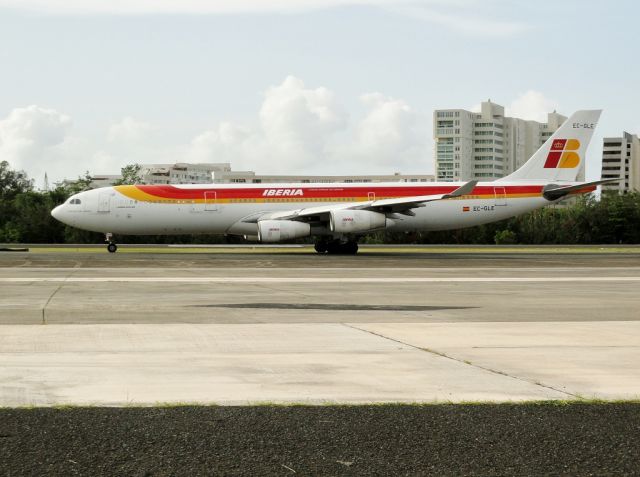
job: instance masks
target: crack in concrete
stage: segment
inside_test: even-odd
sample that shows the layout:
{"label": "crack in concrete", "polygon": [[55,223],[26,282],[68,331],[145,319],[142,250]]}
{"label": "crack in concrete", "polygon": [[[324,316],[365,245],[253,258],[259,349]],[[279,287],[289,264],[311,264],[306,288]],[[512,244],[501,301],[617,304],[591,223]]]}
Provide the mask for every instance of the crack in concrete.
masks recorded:
{"label": "crack in concrete", "polygon": [[77,270],[81,268],[81,263],[77,260],[76,263],[72,270],[66,275],[64,279],[52,293],[47,300],[42,308],[42,325],[46,325],[46,310],[48,306],[54,297],[61,289],[65,285],[67,281]]}
{"label": "crack in concrete", "polygon": [[425,348],[418,346],[365,329],[346,323],[342,323],[343,325],[352,329],[364,332],[417,350],[430,353],[440,357],[448,359],[456,362],[492,373],[514,379],[541,387],[570,396],[577,399],[582,399],[582,396],[563,390],[554,387],[540,382],[534,381],[499,370],[476,364],[469,361],[454,357],[442,352],[429,348]]}

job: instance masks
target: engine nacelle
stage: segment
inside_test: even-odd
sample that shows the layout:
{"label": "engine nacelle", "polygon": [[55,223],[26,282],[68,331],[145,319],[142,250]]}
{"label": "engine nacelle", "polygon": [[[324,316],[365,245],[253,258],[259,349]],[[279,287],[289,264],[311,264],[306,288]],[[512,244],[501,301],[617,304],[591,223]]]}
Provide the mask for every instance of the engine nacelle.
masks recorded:
{"label": "engine nacelle", "polygon": [[257,222],[258,234],[258,241],[268,243],[284,241],[302,237],[310,236],[310,225],[306,223],[294,221],[282,220],[263,220]]}
{"label": "engine nacelle", "polygon": [[365,232],[373,230],[385,228],[387,225],[387,219],[385,215],[377,212],[362,210],[335,210],[330,212],[330,228],[331,232],[340,233],[352,233]]}

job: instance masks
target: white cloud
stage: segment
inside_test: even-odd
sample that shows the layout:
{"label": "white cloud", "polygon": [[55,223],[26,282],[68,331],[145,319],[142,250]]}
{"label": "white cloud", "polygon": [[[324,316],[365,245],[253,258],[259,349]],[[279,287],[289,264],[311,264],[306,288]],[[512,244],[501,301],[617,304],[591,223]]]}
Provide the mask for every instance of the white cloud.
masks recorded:
{"label": "white cloud", "polygon": [[357,124],[355,139],[349,150],[369,166],[382,166],[388,169],[396,170],[424,165],[424,170],[430,158],[430,150],[428,142],[430,132],[425,118],[417,113],[404,101],[385,96],[380,93],[371,93],[360,96],[361,101],[367,109],[366,116]]}
{"label": "white cloud", "polygon": [[280,86],[268,88],[260,112],[260,122],[268,147],[272,152],[278,169],[299,168],[325,155],[328,142],[332,134],[345,128],[348,117],[337,103],[334,94],[326,88],[306,89],[301,79],[289,75]]}
{"label": "white cloud", "polygon": [[64,149],[65,142],[69,140],[69,134],[72,124],[70,117],[52,109],[47,109],[34,105],[26,107],[13,109],[6,118],[0,121],[0,160],[7,160],[13,168],[25,170],[39,182],[44,176],[45,171],[59,170],[69,165],[67,160],[59,155],[60,151]]}
{"label": "white cloud", "polygon": [[543,122],[547,121],[547,113],[557,109],[557,102],[544,96],[543,93],[533,90],[528,91],[520,95],[505,108],[505,114],[509,116],[538,121]]}
{"label": "white cloud", "polygon": [[364,94],[360,99],[364,109],[364,115],[352,124],[333,93],[325,88],[308,89],[300,79],[290,76],[279,85],[267,89],[259,114],[259,124],[253,128],[225,122],[199,135],[191,143],[186,155],[191,161],[231,162],[234,169],[251,169],[263,173],[320,173],[324,174],[386,172],[409,169],[426,171],[430,169],[431,150],[429,141],[430,133],[426,118],[414,111],[406,102],[377,93]]}
{"label": "white cloud", "polygon": [[447,4],[447,8],[443,11],[430,5],[437,2],[409,3],[401,2],[391,2],[386,8],[390,11],[409,17],[440,25],[458,32],[474,36],[497,37],[508,37],[528,30],[529,26],[521,22],[516,21],[498,20],[492,18],[490,10],[480,15],[471,13],[467,7],[474,2],[460,2]]}
{"label": "white cloud", "polygon": [[115,0],[106,2],[102,0],[0,0],[0,6],[33,10],[58,14],[191,14],[215,14],[276,11],[285,12],[323,8],[339,5],[367,4],[379,3],[375,0],[125,0]]}
{"label": "white cloud", "polygon": [[132,143],[139,142],[146,139],[147,135],[152,131],[152,127],[148,123],[136,120],[128,116],[118,122],[111,125],[109,128],[107,137],[108,137],[109,142]]}
{"label": "white cloud", "polygon": [[42,108],[35,105],[22,108],[16,108],[11,111],[8,117],[0,122],[0,140],[3,147],[19,148],[41,148],[54,146],[62,142],[71,124],[71,119],[67,116],[51,109]]}
{"label": "white cloud", "polygon": [[310,89],[305,86],[301,79],[289,75],[281,84],[267,89],[259,112],[257,124],[253,126],[244,126],[228,122],[221,122],[218,126],[199,135],[192,141],[186,155],[193,161],[230,162],[235,169],[254,169],[276,173],[288,173],[301,172],[329,159],[331,146],[337,133],[344,131],[347,125],[347,116],[337,101],[333,92],[325,88]]}
{"label": "white cloud", "polygon": [[102,14],[117,15],[166,14],[236,14],[259,13],[294,13],[346,6],[369,6],[382,8],[395,13],[436,24],[467,34],[486,36],[509,36],[522,32],[528,28],[524,23],[510,20],[496,20],[494,12],[502,10],[510,2],[498,1],[489,6],[486,1],[476,0],[277,0],[114,0],[110,1],[98,0],[0,0],[0,7],[4,7],[34,11],[50,14],[67,15],[98,15]]}
{"label": "white cloud", "polygon": [[264,144],[257,131],[229,122],[222,122],[216,128],[203,132],[194,138],[184,152],[187,162],[227,162],[232,163],[234,169],[239,170],[261,158]]}
{"label": "white cloud", "polygon": [[260,173],[283,174],[314,173],[325,174],[423,171],[431,171],[430,130],[425,117],[415,111],[404,101],[376,93],[365,94],[359,99],[363,108],[352,121],[333,92],[324,87],[308,88],[299,77],[288,76],[281,84],[267,88],[261,105],[254,118],[244,125],[223,121],[212,128],[198,134],[189,142],[178,144],[160,140],[163,131],[150,124],[128,117],[110,125],[105,135],[84,139],[71,135],[71,118],[56,111],[33,106],[15,109],[0,124],[0,159],[7,159],[14,168],[23,168],[40,184],[46,170],[51,183],[66,178],[74,178],[88,170],[94,174],[115,174],[128,163],[215,162],[230,162],[234,170],[251,169]]}

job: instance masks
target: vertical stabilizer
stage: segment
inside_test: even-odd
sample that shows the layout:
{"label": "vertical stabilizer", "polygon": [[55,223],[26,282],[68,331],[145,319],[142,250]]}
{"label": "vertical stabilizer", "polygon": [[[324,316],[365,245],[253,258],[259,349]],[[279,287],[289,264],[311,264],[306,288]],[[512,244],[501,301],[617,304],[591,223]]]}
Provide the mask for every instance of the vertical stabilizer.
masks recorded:
{"label": "vertical stabilizer", "polygon": [[602,110],[584,110],[576,112],[564,122],[561,126],[520,169],[498,181],[527,181],[534,180],[557,181],[575,181],[579,172],[584,165],[586,157],[586,152]]}

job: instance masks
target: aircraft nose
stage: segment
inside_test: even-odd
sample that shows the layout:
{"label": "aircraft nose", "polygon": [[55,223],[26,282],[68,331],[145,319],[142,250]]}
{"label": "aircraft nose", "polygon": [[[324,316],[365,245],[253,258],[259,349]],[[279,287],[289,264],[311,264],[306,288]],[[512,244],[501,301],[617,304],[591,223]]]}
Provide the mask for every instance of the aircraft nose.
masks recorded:
{"label": "aircraft nose", "polygon": [[55,207],[51,212],[52,217],[56,219],[57,220],[62,221],[62,211],[63,205],[58,205],[60,206]]}

